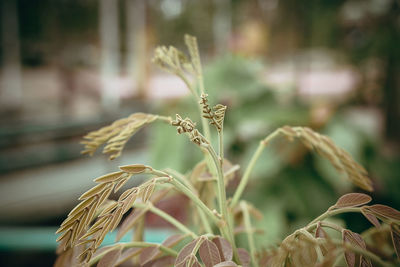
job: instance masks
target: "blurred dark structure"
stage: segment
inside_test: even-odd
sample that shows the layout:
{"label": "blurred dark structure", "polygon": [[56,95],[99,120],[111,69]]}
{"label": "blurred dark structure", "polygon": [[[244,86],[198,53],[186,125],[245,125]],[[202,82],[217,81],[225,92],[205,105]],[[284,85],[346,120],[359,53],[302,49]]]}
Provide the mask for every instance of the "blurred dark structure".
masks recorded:
{"label": "blurred dark structure", "polygon": [[[305,2],[298,0],[208,0],[204,1],[186,0],[58,0],[2,0],[0,6],[0,63],[0,223],[4,226],[27,226],[53,227],[59,224],[84,188],[90,186],[92,178],[125,163],[155,160],[156,164],[171,164],[184,172],[195,163],[195,158],[165,157],[160,148],[168,136],[174,136],[176,132],[166,130],[149,136],[147,131],[136,137],[128,148],[126,157],[111,163],[99,154],[92,159],[81,158],[79,142],[81,135],[135,111],[173,113],[182,106],[179,100],[186,94],[180,82],[154,69],[151,64],[152,49],[160,44],[181,46],[183,35],[187,33],[197,36],[206,67],[206,84],[214,99],[229,104],[232,110],[227,119],[227,127],[231,132],[227,137],[227,153],[238,162],[245,163],[256,142],[272,129],[287,124],[303,124],[333,135],[367,167],[376,183],[376,200],[400,208],[398,189],[400,130],[400,4],[397,0],[313,0]],[[324,179],[324,165],[296,146],[294,156],[282,162],[266,164],[257,174],[261,177],[267,171],[270,176],[289,177],[286,182],[254,182],[262,190],[253,196],[258,203],[277,200],[273,193],[288,195],[283,205],[265,207],[268,216],[275,217],[267,226],[282,220],[277,236],[323,211],[321,206],[334,200],[341,191],[350,189]],[[53,260],[35,258],[45,254],[10,252],[10,247],[1,247],[0,266],[44,266]],[[318,192],[318,196],[325,199],[318,204],[306,194],[309,187]],[[169,145],[184,150],[184,143],[172,141]],[[53,249],[48,249],[46,256],[53,255]]]}

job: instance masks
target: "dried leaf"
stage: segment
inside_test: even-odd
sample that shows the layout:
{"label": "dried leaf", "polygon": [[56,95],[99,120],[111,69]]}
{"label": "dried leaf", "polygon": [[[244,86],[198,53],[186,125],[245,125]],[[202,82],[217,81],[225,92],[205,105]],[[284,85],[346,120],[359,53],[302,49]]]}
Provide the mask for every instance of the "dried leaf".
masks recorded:
{"label": "dried leaf", "polygon": [[116,172],[110,173],[102,176],[95,179],[93,180],[98,183],[103,183],[112,182],[120,178],[120,176],[124,174],[124,172],[122,171],[118,171]]}
{"label": "dried leaf", "polygon": [[84,209],[92,204],[96,199],[96,197],[94,196],[84,200],[77,205],[74,209],[72,209],[68,215],[68,218],[64,221],[62,225],[69,220],[73,220],[73,216],[79,213]]}
{"label": "dried leaf", "polygon": [[118,190],[119,192],[120,187],[121,189],[129,179],[130,178],[125,178],[123,179],[122,179],[116,183],[116,185],[114,187],[114,192],[115,194]]}
{"label": "dried leaf", "polygon": [[100,260],[97,265],[97,267],[111,267],[115,266],[121,254],[122,247],[119,247],[107,253],[100,259]]}
{"label": "dried leaf", "polygon": [[145,187],[143,190],[142,196],[142,200],[145,204],[148,201],[154,191],[156,182],[155,183],[155,179],[154,181],[150,183],[146,186]]}
{"label": "dried leaf", "polygon": [[395,209],[388,206],[379,204],[374,204],[376,205],[369,206],[366,208],[370,211],[375,215],[379,217],[380,216],[400,222],[400,212]]}
{"label": "dried leaf", "polygon": [[118,207],[112,214],[113,215],[112,219],[110,223],[110,228],[109,230],[110,232],[114,230],[118,225],[123,215],[123,209],[122,207]]}
{"label": "dried leaf", "polygon": [[126,199],[124,199],[122,203],[123,203],[123,213],[126,213],[133,205],[136,200],[137,196],[136,192],[132,192]]}
{"label": "dried leaf", "polygon": [[79,200],[81,200],[89,198],[103,191],[104,188],[107,187],[107,183],[102,183],[95,186],[89,190],[87,191],[79,197]]}
{"label": "dried leaf", "polygon": [[231,261],[233,256],[233,252],[231,244],[225,239],[221,237],[216,237],[212,239],[212,241],[217,247],[222,261]]}
{"label": "dried leaf", "polygon": [[136,188],[133,188],[129,189],[125,191],[120,195],[119,200],[121,201],[128,197],[128,194],[129,196],[132,192],[133,191],[138,191],[138,189]]}
{"label": "dried leaf", "polygon": [[369,203],[372,200],[371,197],[365,194],[359,193],[351,193],[341,196],[333,207],[335,208],[354,207]]}
{"label": "dried leaf", "polygon": [[102,211],[99,215],[98,217],[101,217],[111,212],[119,205],[118,202],[113,202],[115,203],[112,203],[103,210]]}
{"label": "dried leaf", "polygon": [[226,261],[219,263],[213,266],[214,267],[236,267],[238,266],[235,262],[231,261]]}
{"label": "dried leaf", "polygon": [[108,198],[112,191],[112,186],[107,187],[109,188],[104,189],[104,190],[100,197],[98,201],[98,205],[100,205],[105,202],[107,198]]}
{"label": "dried leaf", "polygon": [[242,248],[238,248],[237,250],[239,259],[243,267],[250,267],[250,255],[247,251],[246,249]]}
{"label": "dried leaf", "polygon": [[144,165],[140,164],[135,164],[131,165],[127,165],[118,167],[123,171],[132,174],[139,174],[145,172],[148,167]]}
{"label": "dried leaf", "polygon": [[294,127],[284,126],[286,127],[280,128],[263,140],[264,144],[271,141],[272,138],[278,136],[277,133],[286,137],[290,140],[292,140],[296,137],[307,147],[314,150],[323,157],[329,160],[332,165],[336,168],[338,172],[345,173],[348,179],[358,186],[366,190],[373,191],[372,182],[369,178],[365,169],[356,162],[354,160],[347,152],[335,145],[331,139],[326,136],[317,133],[306,127]]}
{"label": "dried leaf", "polygon": [[221,262],[221,258],[216,245],[212,242],[207,239],[200,245],[199,252],[200,257],[206,267],[211,267]]}
{"label": "dried leaf", "polygon": [[400,259],[400,233],[398,229],[392,224],[391,227],[391,234],[393,245],[394,248],[398,259]]}
{"label": "dried leaf", "polygon": [[81,143],[85,145],[84,151],[82,151],[82,154],[86,154],[93,155],[97,148],[101,146],[102,144],[106,144],[102,152],[111,154],[109,159],[114,159],[120,155],[126,143],[141,127],[154,121],[160,117],[156,115],[140,113],[134,113],[128,117],[116,121],[110,125],[100,128],[99,130],[93,131],[86,135]]}

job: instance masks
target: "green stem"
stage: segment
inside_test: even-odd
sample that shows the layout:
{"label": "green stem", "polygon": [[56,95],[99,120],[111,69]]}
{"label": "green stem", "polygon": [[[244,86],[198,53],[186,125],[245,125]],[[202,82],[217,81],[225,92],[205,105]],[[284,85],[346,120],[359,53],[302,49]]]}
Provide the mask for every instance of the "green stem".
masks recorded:
{"label": "green stem", "polygon": [[134,207],[143,208],[149,208],[149,210],[167,221],[173,225],[178,229],[184,233],[189,235],[194,239],[198,237],[197,235],[180,222],[171,216],[167,213],[156,207],[151,203],[150,202],[146,204],[140,203],[136,203],[135,202]]}
{"label": "green stem", "polygon": [[280,134],[281,129],[276,130],[261,141],[257,149],[253,155],[248,165],[236,191],[232,199],[231,205],[229,206],[233,207],[237,204],[247,184],[250,177],[251,173],[254,168],[255,164],[266,146],[269,142]]}
{"label": "green stem", "polygon": [[220,221],[216,216],[195,194],[182,184],[176,180],[174,179],[173,179],[169,182],[173,185],[180,191],[188,197],[194,202],[194,204],[201,208],[208,217],[218,226],[220,223]]}
{"label": "green stem", "polygon": [[309,225],[313,224],[319,221],[321,221],[327,218],[338,214],[352,212],[360,213],[361,211],[361,209],[357,207],[346,207],[348,208],[343,208],[331,210],[327,210],[327,211],[316,218],[307,225]]}
{"label": "green stem", "polygon": [[239,200],[248,182],[251,173],[257,161],[265,147],[263,142],[260,142],[260,143],[256,151],[253,155],[248,165],[240,182],[233,196],[232,200],[230,204],[231,207],[235,207]]}
{"label": "green stem", "polygon": [[219,155],[221,163],[221,169],[223,165],[224,156],[223,145],[223,129],[220,130],[222,131],[218,131],[219,147]]}
{"label": "green stem", "polygon": [[[117,245],[110,246],[110,248],[112,247],[124,249],[125,248],[135,247],[142,248],[153,247],[157,247],[163,252],[168,255],[170,255],[175,257],[179,254],[178,253],[172,249],[169,248],[159,244],[153,243],[142,242],[134,241],[135,242],[119,243],[115,244]],[[103,256],[112,250],[113,249],[108,250],[108,249],[103,252],[99,254],[91,259],[88,265],[90,266],[94,264],[100,260]],[[121,262],[117,264],[121,264],[123,262]]]}
{"label": "green stem", "polygon": [[134,232],[133,241],[144,241],[144,237],[145,223],[145,216],[140,216],[142,217],[138,219],[138,223],[137,224]]}
{"label": "green stem", "polygon": [[[196,191],[193,187],[191,183],[189,183],[185,176],[178,172],[172,169],[166,169],[165,172],[173,176],[176,180],[190,189],[193,193],[193,194],[197,195]],[[206,217],[204,212],[199,205],[196,205],[197,209],[198,209],[198,213],[204,227],[205,231],[209,233],[213,233],[212,229],[209,222]]]}
{"label": "green stem", "polygon": [[[201,60],[202,59],[198,58],[199,64],[197,71],[197,80],[200,91],[200,95],[203,94],[205,94],[205,90],[203,76],[201,65]],[[207,119],[202,116],[202,107],[200,103],[198,103],[199,107],[202,124],[203,129],[205,137],[208,139],[206,140],[211,140],[211,137],[209,125]],[[197,94],[196,96],[196,101],[200,100],[199,99],[199,97]]]}
{"label": "green stem", "polygon": [[[199,98],[199,94],[185,76],[184,74],[180,73],[174,73],[179,77],[180,77],[194,97],[199,109],[203,128],[204,134],[209,141],[211,136],[209,126],[207,121],[202,115],[202,108],[201,104],[198,103]],[[204,91],[204,86],[202,76],[202,74],[198,75],[197,74],[197,78],[201,92],[203,93]]]}
{"label": "green stem", "polygon": [[183,73],[175,72],[175,73],[178,77],[182,79],[182,80],[185,84],[191,93],[195,96],[196,100],[200,97],[199,96],[197,92],[189,81],[185,76]]}
{"label": "green stem", "polygon": [[165,116],[157,115],[157,119],[158,119],[165,122],[170,123],[172,120],[172,118],[168,116]]}
{"label": "green stem", "polygon": [[[321,224],[321,226],[333,229],[341,233],[343,229],[343,228],[338,225],[332,223],[326,222],[319,222]],[[318,222],[315,222],[316,223],[309,224],[306,228],[307,231],[311,231],[318,226]]]}
{"label": "green stem", "polygon": [[241,201],[240,204],[243,214],[244,223],[247,234],[248,241],[250,252],[252,262],[252,266],[258,267],[258,263],[256,257],[255,240],[254,242],[253,230],[252,228],[250,216],[247,205],[244,201]]}
{"label": "green stem", "polygon": [[176,257],[178,254],[176,251],[172,249],[167,247],[160,244],[153,243],[139,242],[129,242],[125,243],[120,243],[124,248],[137,247],[144,247],[142,248],[155,246],[157,247],[163,252],[166,254]]}
{"label": "green stem", "polygon": [[218,195],[219,209],[221,214],[224,219],[228,218],[227,217],[226,193],[225,189],[224,178],[222,170],[219,159],[211,145],[207,145],[207,149],[209,153],[210,154],[214,164],[217,171],[217,175]]}
{"label": "green stem", "polygon": [[191,183],[187,180],[185,176],[179,172],[173,169],[167,168],[169,169],[165,169],[164,171],[178,181],[187,187],[193,192],[196,194],[197,194],[196,190]]}
{"label": "green stem", "polygon": [[205,215],[204,211],[197,206],[198,212],[200,219],[201,220],[204,227],[205,232],[208,233],[212,234],[214,233],[211,227],[209,222],[208,221],[206,216]]}
{"label": "green stem", "polygon": [[218,158],[214,150],[210,144],[206,147],[212,159],[217,170],[217,174],[218,198],[219,206],[222,219],[226,224],[226,229],[222,229],[225,236],[231,244],[233,248],[233,251],[235,259],[238,260],[238,256],[233,234],[233,228],[230,222],[228,214],[228,207],[226,203],[226,193],[225,189],[224,176],[222,170],[221,163]]}

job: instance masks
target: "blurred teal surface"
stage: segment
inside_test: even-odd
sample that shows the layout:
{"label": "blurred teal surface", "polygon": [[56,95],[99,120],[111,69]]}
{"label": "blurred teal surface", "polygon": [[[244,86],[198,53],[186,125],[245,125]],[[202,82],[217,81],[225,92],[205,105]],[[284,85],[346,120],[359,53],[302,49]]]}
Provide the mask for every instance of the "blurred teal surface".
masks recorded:
{"label": "blurred teal surface", "polygon": [[[9,227],[0,228],[0,251],[30,250],[49,250],[54,251],[57,245],[56,242],[57,235],[55,233],[58,227],[33,227],[25,228]],[[145,231],[145,238],[146,242],[155,243],[160,243],[170,235],[171,235],[172,231],[168,229],[150,229]],[[115,241],[116,235],[116,231],[114,231],[107,235],[103,243],[103,246],[112,245]],[[133,235],[133,231],[129,231],[122,239],[121,242],[129,242]]]}

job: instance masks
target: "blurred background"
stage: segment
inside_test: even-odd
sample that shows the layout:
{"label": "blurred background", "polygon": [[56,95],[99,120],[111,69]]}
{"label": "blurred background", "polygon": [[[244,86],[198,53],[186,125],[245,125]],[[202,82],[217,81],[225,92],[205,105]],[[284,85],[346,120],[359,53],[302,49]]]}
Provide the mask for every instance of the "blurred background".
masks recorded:
{"label": "blurred background", "polygon": [[[0,10],[0,266],[51,266],[55,259],[55,231],[82,193],[93,185],[92,179],[125,164],[144,163],[159,169],[170,167],[186,174],[201,158],[200,153],[183,138],[177,137],[175,129],[157,123],[134,136],[120,158],[110,162],[101,152],[90,158],[80,155],[80,140],[84,134],[129,114],[140,111],[174,116],[177,112],[198,119],[193,100],[188,99],[188,92],[180,80],[157,69],[151,62],[153,50],[158,45],[173,45],[183,50],[183,34],[197,35],[204,67],[206,88],[212,104],[221,103],[228,105],[225,128],[226,155],[233,163],[245,166],[261,139],[283,125],[306,126],[330,136],[339,146],[345,149],[369,171],[375,190],[372,194],[374,201],[400,209],[400,138],[400,2],[395,0],[249,0],[119,0],[1,0]],[[258,163],[245,197],[265,214],[257,225],[265,233],[257,240],[266,246],[275,244],[293,230],[305,224],[332,205],[341,194],[360,190],[352,186],[324,160],[310,153],[301,144],[277,142],[265,151]],[[161,242],[169,230],[153,218],[147,218],[154,229],[146,232],[146,239]],[[354,215],[350,220],[339,216],[353,231],[363,231],[371,225],[360,217]],[[169,204],[165,209],[184,222],[188,211],[180,205]],[[228,187],[228,194],[236,187],[237,179]]]}

